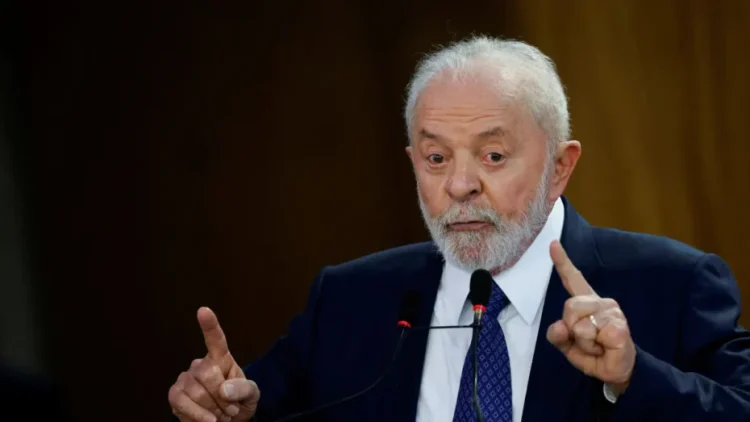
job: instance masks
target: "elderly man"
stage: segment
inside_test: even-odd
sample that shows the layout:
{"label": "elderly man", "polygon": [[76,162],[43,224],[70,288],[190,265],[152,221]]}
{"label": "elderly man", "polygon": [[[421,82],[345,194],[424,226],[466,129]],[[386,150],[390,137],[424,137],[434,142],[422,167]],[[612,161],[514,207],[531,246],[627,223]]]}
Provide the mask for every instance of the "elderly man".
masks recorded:
{"label": "elderly man", "polygon": [[[562,196],[581,152],[581,145],[571,139],[566,97],[552,61],[535,48],[524,43],[477,37],[449,46],[424,59],[409,86],[405,115],[410,143],[406,150],[415,171],[421,211],[434,241],[388,250],[322,270],[312,286],[308,305],[266,355],[243,369],[234,361],[215,315],[204,307],[197,312],[209,353],[177,378],[168,395],[174,412],[181,421],[245,421],[254,417],[263,422],[330,403],[362,391],[393,365],[379,384],[359,396],[311,414],[312,421],[487,421],[520,422],[609,420],[750,421],[750,335],[737,325],[740,308],[738,289],[727,265],[719,258],[668,239],[590,226]],[[392,360],[401,333],[395,323],[404,291],[415,290],[421,300],[413,325],[464,325],[473,322],[468,296],[472,271],[488,269],[495,280],[477,344],[478,379],[474,381],[470,344],[473,330],[411,331]]]}

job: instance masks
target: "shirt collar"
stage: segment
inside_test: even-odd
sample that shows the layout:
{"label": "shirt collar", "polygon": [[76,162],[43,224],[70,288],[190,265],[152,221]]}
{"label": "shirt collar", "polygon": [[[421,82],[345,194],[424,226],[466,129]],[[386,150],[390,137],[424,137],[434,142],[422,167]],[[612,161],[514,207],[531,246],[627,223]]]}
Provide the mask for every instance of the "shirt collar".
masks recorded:
{"label": "shirt collar", "polygon": [[[494,280],[507,296],[511,304],[528,325],[532,324],[540,309],[548,286],[553,265],[549,252],[550,242],[560,239],[564,222],[564,205],[558,197],[543,228],[515,265],[494,276]],[[470,273],[446,262],[439,290],[444,290],[445,304],[450,318],[457,324],[468,297],[469,289]]]}

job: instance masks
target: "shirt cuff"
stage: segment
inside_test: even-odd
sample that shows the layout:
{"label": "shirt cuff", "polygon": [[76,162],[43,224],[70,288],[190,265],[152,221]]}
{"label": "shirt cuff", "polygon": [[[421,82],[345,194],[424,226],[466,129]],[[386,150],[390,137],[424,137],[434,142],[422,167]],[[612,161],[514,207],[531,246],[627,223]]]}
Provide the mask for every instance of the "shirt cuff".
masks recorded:
{"label": "shirt cuff", "polygon": [[618,397],[612,390],[612,389],[608,384],[604,383],[603,386],[603,393],[605,397],[610,403],[615,404],[617,401]]}

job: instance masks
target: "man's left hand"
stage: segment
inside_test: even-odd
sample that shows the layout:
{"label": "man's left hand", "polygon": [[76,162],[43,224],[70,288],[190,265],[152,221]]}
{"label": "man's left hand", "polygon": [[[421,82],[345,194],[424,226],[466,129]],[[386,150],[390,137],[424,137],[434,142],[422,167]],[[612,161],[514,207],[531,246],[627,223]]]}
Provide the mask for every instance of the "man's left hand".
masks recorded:
{"label": "man's left hand", "polygon": [[550,251],[552,259],[566,289],[571,296],[565,303],[562,319],[549,326],[546,338],[565,355],[571,364],[588,375],[595,377],[610,386],[618,395],[623,393],[628,385],[634,368],[636,351],[625,316],[615,300],[598,296],[569,258],[559,242],[555,241],[551,244]]}

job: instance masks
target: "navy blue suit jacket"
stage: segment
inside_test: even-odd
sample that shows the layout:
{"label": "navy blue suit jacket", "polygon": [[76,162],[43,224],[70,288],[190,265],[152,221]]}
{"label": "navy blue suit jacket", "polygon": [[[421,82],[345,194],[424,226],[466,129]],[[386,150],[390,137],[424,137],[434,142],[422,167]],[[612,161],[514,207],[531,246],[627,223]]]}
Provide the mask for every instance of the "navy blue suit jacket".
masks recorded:
{"label": "navy blue suit jacket", "polygon": [[[601,383],[577,370],[546,339],[547,326],[561,318],[564,302],[569,298],[556,271],[552,271],[530,375],[523,422],[614,420],[618,421],[750,421],[750,334],[737,325],[740,309],[740,295],[730,270],[720,258],[666,238],[592,227],[565,201],[565,221],[561,241],[569,256],[599,295],[616,299],[627,318],[637,350],[636,364],[629,387],[614,406],[604,400]],[[429,325],[443,266],[442,257],[431,242],[387,250],[340,265],[324,268],[313,283],[306,309],[292,321],[287,335],[279,340],[268,353],[244,369],[248,378],[256,381],[261,391],[257,421],[264,422],[346,396],[367,387],[380,375],[390,360],[401,331],[395,324],[402,295],[408,288],[419,290],[422,300],[416,325]],[[407,338],[390,374],[375,389],[360,397],[305,420],[333,422],[370,421],[415,421],[428,333],[414,331]]]}

